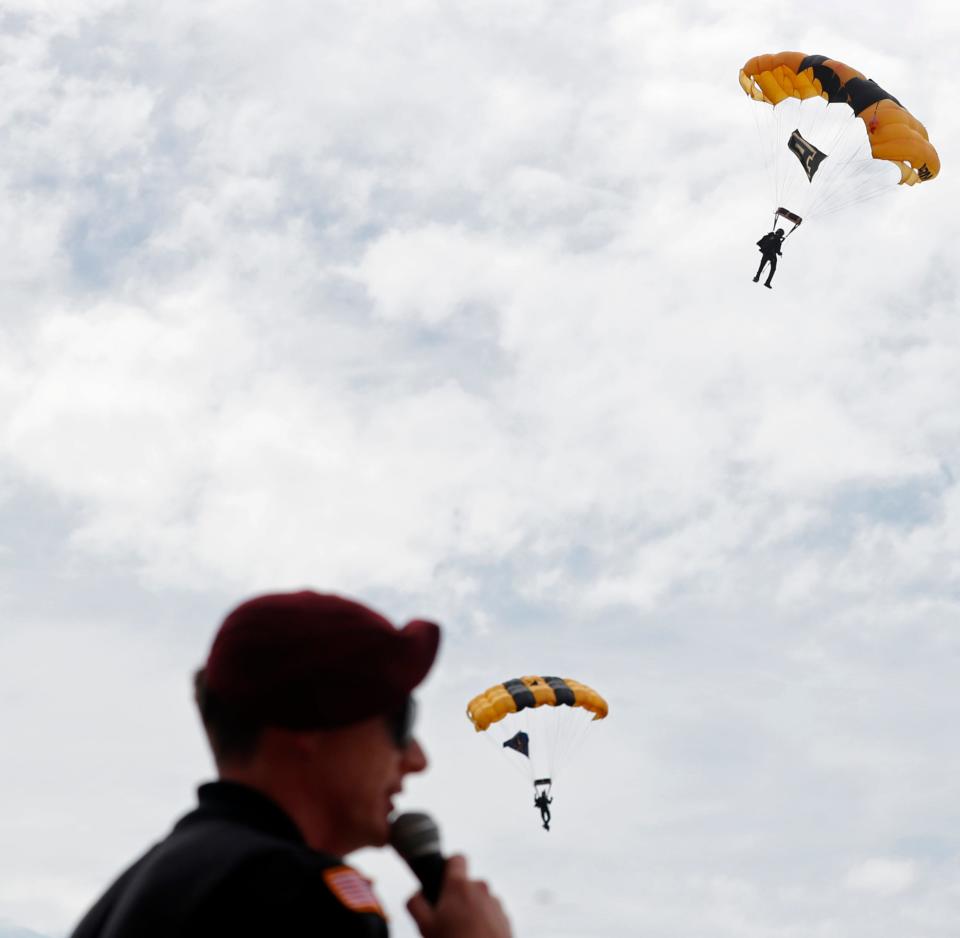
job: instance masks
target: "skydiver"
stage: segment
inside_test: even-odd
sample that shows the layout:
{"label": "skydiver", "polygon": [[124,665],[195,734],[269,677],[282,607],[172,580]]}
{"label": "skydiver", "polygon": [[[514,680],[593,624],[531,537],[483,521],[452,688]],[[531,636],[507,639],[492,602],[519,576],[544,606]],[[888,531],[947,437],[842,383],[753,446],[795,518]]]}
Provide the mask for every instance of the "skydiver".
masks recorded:
{"label": "skydiver", "polygon": [[757,243],[762,255],[762,260],[753,281],[758,282],[765,266],[770,263],[770,270],[764,285],[772,290],[771,281],[777,267],[777,257],[782,255],[781,247],[785,237],[783,228],[779,228],[774,231],[766,233]]}
{"label": "skydiver", "polygon": [[549,831],[549,823],[551,819],[551,814],[549,806],[552,802],[552,798],[549,797],[547,791],[544,791],[535,796],[534,804],[540,811],[544,829]]}

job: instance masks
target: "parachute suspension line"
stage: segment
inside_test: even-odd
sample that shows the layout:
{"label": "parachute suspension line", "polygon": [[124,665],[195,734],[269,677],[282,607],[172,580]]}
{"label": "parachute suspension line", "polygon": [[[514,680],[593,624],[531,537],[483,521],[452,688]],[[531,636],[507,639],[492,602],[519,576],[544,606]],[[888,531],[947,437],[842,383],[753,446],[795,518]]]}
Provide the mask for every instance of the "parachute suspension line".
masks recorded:
{"label": "parachute suspension line", "polygon": [[859,150],[863,144],[855,144],[848,155],[843,156],[842,145],[846,140],[848,132],[861,122],[847,119],[842,121],[840,129],[834,136],[829,145],[837,155],[838,162],[832,165],[832,174],[827,177],[808,210],[808,214],[812,216],[818,215],[822,206],[829,203],[840,186],[849,181],[849,177],[846,173],[850,166],[860,159]]}
{"label": "parachute suspension line", "polygon": [[774,167],[775,159],[774,145],[769,132],[769,120],[763,110],[758,107],[751,107],[750,110],[752,114],[756,131],[756,138],[769,186],[776,192],[776,175]]}
{"label": "parachute suspension line", "polygon": [[863,180],[860,186],[846,191],[843,198],[838,197],[821,200],[811,209],[812,217],[821,218],[857,204],[887,195],[892,189],[891,185],[871,184],[871,180]]}
{"label": "parachute suspension line", "polygon": [[[555,775],[559,767],[563,764],[564,755],[562,743],[564,738],[562,723],[568,722],[558,719],[549,721],[553,724],[549,727],[551,738],[549,743],[550,747],[550,751],[553,755],[550,767],[550,772],[551,776]],[[566,730],[569,732],[569,725]]]}
{"label": "parachute suspension line", "polygon": [[[777,200],[782,203],[785,187],[789,182],[789,176],[785,175],[784,170],[788,167],[784,166],[783,155],[779,150],[776,155],[777,183]],[[774,107],[773,111],[776,116],[776,129],[775,140],[778,142],[782,140],[783,134],[783,110]]]}
{"label": "parachute suspension line", "polygon": [[813,217],[820,217],[827,212],[832,213],[839,201],[848,206],[893,189],[883,177],[891,172],[891,167],[883,164],[854,150],[844,159],[833,167],[834,171],[832,176],[828,177],[808,210],[808,214]]}
{"label": "parachute suspension line", "polygon": [[860,120],[851,118],[847,104],[830,103],[820,97],[783,102],[774,109],[795,115],[796,126],[804,137],[829,157],[819,168],[815,179],[810,179],[800,172],[786,152],[782,155],[787,160],[788,182],[779,189],[780,204],[799,204],[805,218],[820,218],[825,208],[831,209],[838,200],[851,204],[862,200],[872,194],[873,180],[867,179],[857,189],[856,182],[862,178],[858,171],[865,174],[877,170],[874,159],[866,157],[868,150],[868,142],[860,138],[863,124]]}
{"label": "parachute suspension line", "polygon": [[[776,136],[773,132],[776,122],[772,108],[760,107],[750,107],[754,123],[756,134],[756,143],[759,155],[762,160],[768,186],[776,193],[778,188],[777,155],[775,142]],[[754,84],[754,90],[759,91],[759,86]]]}
{"label": "parachute suspension line", "polygon": [[817,216],[819,218],[832,215],[858,204],[887,196],[889,192],[889,187],[884,186],[883,188],[878,188],[870,194],[864,195],[857,195],[849,200],[836,203],[820,211]]}
{"label": "parachute suspension line", "polygon": [[589,712],[578,709],[569,714],[570,719],[563,721],[565,725],[562,732],[558,731],[555,754],[550,774],[555,778],[572,762],[572,756],[581,746],[587,733],[587,729],[593,717]]}
{"label": "parachute suspension line", "polygon": [[778,193],[779,204],[804,207],[808,196],[807,188],[811,184],[805,173],[799,172],[795,161],[795,155],[787,144],[787,136],[795,129],[806,135],[810,134],[805,114],[809,112],[809,108],[805,109],[802,101],[792,99],[779,105],[774,109],[781,114],[777,137],[778,153],[781,162],[784,181]]}
{"label": "parachute suspension line", "polygon": [[[829,203],[840,186],[849,189],[849,179],[844,180],[843,167],[857,158],[857,150],[863,148],[854,143],[853,153],[845,142],[851,127],[861,123],[850,119],[847,105],[831,104],[820,96],[807,99],[793,99],[785,101],[770,109],[778,115],[777,128],[774,134],[777,151],[780,178],[775,191],[780,205],[797,205],[805,217],[816,217],[824,203]],[[798,130],[803,138],[829,157],[816,171],[815,180],[799,170],[794,160],[797,154],[786,145],[786,130]]]}
{"label": "parachute suspension line", "polygon": [[[850,129],[851,123],[846,112],[847,105],[842,105],[825,103],[819,110],[816,120],[816,130],[820,130],[820,126],[828,115],[839,116],[835,128],[828,128],[830,135],[826,140],[821,140],[821,147],[825,150],[835,151],[838,147]],[[841,112],[829,110],[839,108],[845,109]]]}
{"label": "parachute suspension line", "polygon": [[810,130],[811,134],[819,136],[821,128],[829,112],[830,103],[825,103],[823,97],[812,99],[807,103],[814,106],[806,108],[807,111],[813,110],[814,116],[811,121]]}
{"label": "parachute suspension line", "polygon": [[569,720],[562,721],[565,725],[561,730],[561,720],[554,720],[552,743],[553,760],[551,766],[551,776],[556,776],[565,764],[570,752],[571,737],[575,728],[577,717],[576,713],[571,713],[571,717],[574,722],[572,726]]}

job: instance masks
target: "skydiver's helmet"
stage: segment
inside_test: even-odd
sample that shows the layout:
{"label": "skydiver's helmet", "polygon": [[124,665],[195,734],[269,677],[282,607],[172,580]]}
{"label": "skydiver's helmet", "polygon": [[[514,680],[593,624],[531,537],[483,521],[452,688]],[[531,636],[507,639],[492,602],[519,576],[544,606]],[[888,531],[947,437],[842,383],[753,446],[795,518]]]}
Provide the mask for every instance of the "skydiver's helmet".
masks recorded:
{"label": "skydiver's helmet", "polygon": [[784,237],[784,229],[780,228],[777,228],[775,234],[780,237]]}

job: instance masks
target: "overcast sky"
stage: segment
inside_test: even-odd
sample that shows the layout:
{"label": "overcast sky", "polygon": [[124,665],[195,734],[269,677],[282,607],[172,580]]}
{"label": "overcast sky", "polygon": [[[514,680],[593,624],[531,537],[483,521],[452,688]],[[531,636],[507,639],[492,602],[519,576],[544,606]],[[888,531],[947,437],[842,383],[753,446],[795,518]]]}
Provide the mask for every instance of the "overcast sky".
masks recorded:
{"label": "overcast sky", "polygon": [[[427,807],[508,906],[519,938],[938,938],[956,935],[960,902],[960,701],[960,466],[956,70],[960,17],[946,0],[910,3],[761,5],[746,0],[645,2],[551,0],[210,1],[0,0],[0,727],[0,936],[63,936],[110,879],[188,808],[211,767],[189,698],[189,678],[224,613],[251,593],[305,586],[361,597],[397,621],[424,615],[445,626],[441,661],[420,696],[431,771],[408,784],[404,807]],[[736,73],[750,55],[789,49],[833,55],[876,79],[926,124],[943,163],[941,178],[804,226],[786,244],[772,292],[751,282],[774,199],[760,165],[757,129]],[[563,673],[596,687],[612,705],[556,788],[553,830],[542,832],[525,783],[473,731],[462,708],[477,691],[520,673]],[[402,906],[414,882],[394,857],[366,851],[354,859],[376,881],[398,938],[416,934]]]}

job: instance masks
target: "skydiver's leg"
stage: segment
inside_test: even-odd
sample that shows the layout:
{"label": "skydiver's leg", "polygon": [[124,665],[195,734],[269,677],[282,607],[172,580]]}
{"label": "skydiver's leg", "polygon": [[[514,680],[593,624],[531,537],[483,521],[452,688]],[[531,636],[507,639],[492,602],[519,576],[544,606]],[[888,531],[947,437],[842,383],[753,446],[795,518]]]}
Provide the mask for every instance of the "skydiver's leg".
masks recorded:
{"label": "skydiver's leg", "polygon": [[771,255],[770,259],[770,271],[765,282],[765,286],[771,287],[771,282],[777,267],[777,255]]}
{"label": "skydiver's leg", "polygon": [[756,274],[754,278],[753,277],[754,282],[758,282],[762,273],[762,272],[768,261],[767,255],[763,255],[760,265]]}

